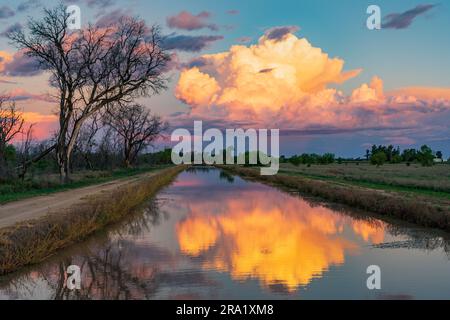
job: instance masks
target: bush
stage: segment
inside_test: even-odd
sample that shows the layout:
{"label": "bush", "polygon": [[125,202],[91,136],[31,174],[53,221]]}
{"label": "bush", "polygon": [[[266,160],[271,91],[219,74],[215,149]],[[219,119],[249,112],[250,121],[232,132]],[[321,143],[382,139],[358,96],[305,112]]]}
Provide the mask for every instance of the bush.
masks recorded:
{"label": "bush", "polygon": [[370,159],[371,164],[374,165],[380,166],[384,164],[387,160],[387,157],[385,153],[383,152],[378,152],[374,154],[373,154]]}

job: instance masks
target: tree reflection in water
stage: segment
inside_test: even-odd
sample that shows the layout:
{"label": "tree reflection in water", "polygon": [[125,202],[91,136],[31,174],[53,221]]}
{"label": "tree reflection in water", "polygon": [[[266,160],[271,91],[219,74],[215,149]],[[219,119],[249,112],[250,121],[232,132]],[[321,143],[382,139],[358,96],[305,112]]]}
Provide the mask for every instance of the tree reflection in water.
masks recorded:
{"label": "tree reflection in water", "polygon": [[[165,272],[164,266],[176,263],[174,256],[169,252],[157,247],[130,240],[141,234],[150,232],[152,228],[159,225],[167,216],[164,212],[160,211],[155,201],[151,201],[145,209],[133,215],[125,222],[89,239],[86,243],[67,249],[65,255],[58,255],[29,272],[25,270],[19,274],[13,274],[3,278],[0,282],[0,290],[11,299],[26,298],[40,298],[62,300],[85,299],[151,299],[159,288],[176,283],[183,285],[213,285],[213,283],[205,278],[203,274],[194,272],[187,274],[173,274]],[[67,267],[71,265],[77,265],[81,268],[82,286],[81,290],[68,290],[65,284]]]}

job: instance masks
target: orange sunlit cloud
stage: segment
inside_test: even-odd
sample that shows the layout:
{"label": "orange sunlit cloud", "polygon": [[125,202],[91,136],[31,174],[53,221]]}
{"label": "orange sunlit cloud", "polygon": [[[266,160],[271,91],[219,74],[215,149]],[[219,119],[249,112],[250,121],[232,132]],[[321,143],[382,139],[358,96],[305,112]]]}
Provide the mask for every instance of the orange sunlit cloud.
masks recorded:
{"label": "orange sunlit cloud", "polygon": [[[265,286],[282,283],[290,292],[300,286],[308,285],[313,278],[320,278],[330,267],[344,264],[346,255],[359,249],[358,243],[348,240],[344,234],[345,227],[367,243],[381,243],[384,238],[384,226],[363,221],[352,221],[347,217],[339,215],[324,207],[312,207],[300,198],[293,198],[285,194],[245,191],[241,198],[221,200],[219,208],[214,200],[192,201],[189,205],[191,214],[177,225],[176,231],[180,248],[183,253],[192,256],[204,255],[206,259],[202,266],[207,269],[212,268],[229,272],[233,279],[242,280],[255,277]],[[217,214],[205,215],[205,212],[217,212]]]}
{"label": "orange sunlit cloud", "polygon": [[288,34],[281,39],[269,39],[266,34],[260,38],[258,44],[249,46],[239,45],[232,46],[229,51],[215,54],[204,55],[192,62],[192,67],[184,69],[181,73],[175,93],[176,97],[191,106],[191,116],[209,115],[232,121],[247,120],[265,124],[282,124],[284,128],[303,128],[316,125],[325,125],[348,128],[388,125],[401,116],[407,119],[405,124],[416,123],[421,114],[414,109],[414,106],[433,105],[437,102],[450,109],[450,89],[433,89],[411,88],[385,94],[383,88],[383,80],[375,75],[369,84],[363,84],[348,95],[332,87],[357,76],[361,69],[344,71],[344,60],[330,57],[319,48],[313,47],[305,38],[299,38],[293,34]]}

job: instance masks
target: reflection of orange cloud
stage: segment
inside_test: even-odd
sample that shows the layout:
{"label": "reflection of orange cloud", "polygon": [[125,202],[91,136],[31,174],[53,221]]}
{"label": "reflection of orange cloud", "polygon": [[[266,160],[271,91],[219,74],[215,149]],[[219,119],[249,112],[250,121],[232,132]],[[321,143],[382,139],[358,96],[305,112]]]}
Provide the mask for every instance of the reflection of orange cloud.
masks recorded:
{"label": "reflection of orange cloud", "polygon": [[[371,239],[377,243],[383,240],[384,234],[382,226],[373,226],[360,222],[350,223],[349,218],[335,214],[332,210],[322,207],[311,207],[305,201],[281,193],[247,192],[238,199],[221,200],[220,205],[213,201],[190,202],[191,215],[177,225],[177,235],[181,251],[188,255],[197,256],[201,254],[206,257],[203,267],[217,269],[229,272],[234,279],[258,278],[266,286],[279,283],[284,285],[291,291],[302,285],[307,285],[313,278],[321,276],[330,266],[343,264],[346,252],[353,251],[358,248],[357,244],[344,238],[344,226],[348,225],[367,242]],[[217,211],[216,215],[204,213]]]}
{"label": "reflection of orange cloud", "polygon": [[354,232],[359,235],[365,240],[363,241],[369,242],[369,241],[375,244],[383,243],[384,239],[384,232],[383,225],[379,226],[374,225],[366,221],[363,221],[357,220],[352,222],[352,227]]}

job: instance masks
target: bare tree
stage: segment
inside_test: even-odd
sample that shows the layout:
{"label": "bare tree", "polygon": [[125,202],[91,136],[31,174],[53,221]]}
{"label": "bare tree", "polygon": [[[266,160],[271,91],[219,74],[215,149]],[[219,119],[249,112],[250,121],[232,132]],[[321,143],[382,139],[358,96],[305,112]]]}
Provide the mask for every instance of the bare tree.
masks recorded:
{"label": "bare tree", "polygon": [[100,114],[95,114],[90,120],[85,122],[83,125],[76,143],[75,149],[82,157],[86,163],[88,169],[92,170],[93,166],[91,157],[97,144],[96,140],[96,136],[101,127],[99,122]]}
{"label": "bare tree", "polygon": [[32,155],[33,135],[33,128],[34,124],[31,124],[23,133],[22,142],[20,148],[20,155],[19,160],[20,164],[19,169],[19,174],[18,172],[19,178],[23,181],[28,170],[31,164]]}
{"label": "bare tree", "polygon": [[17,111],[16,107],[14,102],[10,102],[7,97],[0,97],[0,166],[4,165],[6,161],[6,155],[7,147],[17,135],[21,133],[23,128],[24,120],[21,113]]}
{"label": "bare tree", "polygon": [[152,115],[150,110],[139,104],[134,104],[130,105],[124,104],[116,104],[116,105],[107,109],[104,119],[105,124],[111,127],[117,134],[120,138],[122,144],[124,160],[124,165],[129,168],[134,162],[138,154],[152,143],[166,128],[167,124],[162,121],[161,117],[154,115]]}
{"label": "bare tree", "polygon": [[120,153],[120,148],[118,147],[119,143],[117,136],[114,131],[111,127],[108,126],[104,128],[103,134],[99,140],[97,151],[98,160],[99,164],[102,169],[112,169],[118,163],[116,155]]}
{"label": "bare tree", "polygon": [[69,171],[71,155],[82,126],[85,121],[109,104],[117,101],[128,102],[139,96],[155,94],[166,87],[166,80],[162,75],[170,58],[161,45],[162,39],[158,26],[147,27],[144,21],[129,17],[123,17],[114,25],[107,27],[91,25],[82,30],[72,31],[68,29],[68,19],[69,15],[62,4],[53,9],[45,9],[42,20],[29,19],[26,31],[18,30],[8,34],[9,39],[28,55],[38,61],[43,69],[51,73],[50,83],[57,91],[57,99],[59,103],[59,130],[56,146],[57,159],[61,180],[69,181]]}

